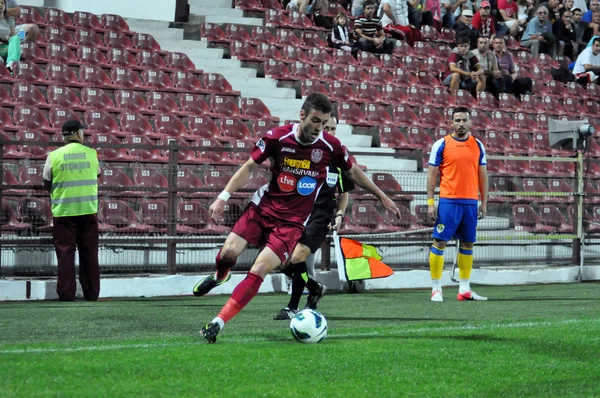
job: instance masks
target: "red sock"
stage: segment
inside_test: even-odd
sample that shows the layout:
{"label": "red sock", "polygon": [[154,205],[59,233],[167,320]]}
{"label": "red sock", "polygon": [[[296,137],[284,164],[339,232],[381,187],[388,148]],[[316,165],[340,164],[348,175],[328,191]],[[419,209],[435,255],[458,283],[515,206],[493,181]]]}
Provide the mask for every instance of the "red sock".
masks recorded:
{"label": "red sock", "polygon": [[257,293],[263,280],[260,276],[249,272],[244,280],[237,285],[232,294],[231,297],[222,309],[218,315],[218,317],[226,323],[227,322],[241,311],[251,300]]}
{"label": "red sock", "polygon": [[221,259],[221,252],[220,250],[216,257],[216,266],[217,270],[216,277],[219,281],[220,280],[224,279],[227,275],[229,271],[236,263],[237,258],[232,261]]}

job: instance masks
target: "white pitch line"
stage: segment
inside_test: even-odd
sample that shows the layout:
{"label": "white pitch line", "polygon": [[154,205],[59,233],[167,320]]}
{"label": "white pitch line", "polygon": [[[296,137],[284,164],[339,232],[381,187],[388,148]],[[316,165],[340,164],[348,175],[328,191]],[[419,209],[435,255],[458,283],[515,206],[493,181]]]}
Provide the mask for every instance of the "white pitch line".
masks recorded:
{"label": "white pitch line", "polygon": [[[380,332],[350,333],[346,333],[329,335],[327,339],[341,339],[351,337],[364,337],[387,336],[393,337],[421,333],[440,332],[463,331],[485,330],[502,329],[512,329],[586,323],[600,323],[600,318],[593,318],[591,319],[570,319],[558,321],[522,322],[481,324],[472,324],[457,326],[405,329],[400,329],[392,331]],[[182,346],[197,345],[203,343],[198,336],[198,341],[184,342],[175,342],[109,345],[94,346],[41,348],[9,349],[0,349],[0,355],[19,354],[56,353],[85,352],[117,350],[128,349],[139,349]],[[271,341],[271,339],[263,337],[256,338],[226,338],[225,343],[249,343]]]}

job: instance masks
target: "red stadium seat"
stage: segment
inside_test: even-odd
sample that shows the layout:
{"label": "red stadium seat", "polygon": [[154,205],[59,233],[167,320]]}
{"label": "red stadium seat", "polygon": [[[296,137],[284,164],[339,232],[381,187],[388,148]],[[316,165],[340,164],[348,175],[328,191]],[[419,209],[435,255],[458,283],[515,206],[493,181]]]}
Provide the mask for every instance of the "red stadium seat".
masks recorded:
{"label": "red stadium seat", "polygon": [[345,65],[344,70],[346,77],[346,81],[355,84],[359,84],[363,82],[368,82],[370,79],[369,75],[364,71],[362,67],[355,65]]}
{"label": "red stadium seat", "polygon": [[136,112],[129,112],[125,111],[120,114],[119,118],[119,122],[121,129],[124,133],[130,133],[137,136],[143,136],[154,139],[158,139],[162,138],[162,134],[155,133],[151,123],[148,118],[141,114]]}
{"label": "red stadium seat", "polygon": [[393,84],[394,80],[390,73],[388,73],[385,69],[378,67],[372,67],[371,70],[370,74],[371,82],[382,85]]}
{"label": "red stadium seat", "polygon": [[513,175],[518,176],[528,175],[531,173],[530,166],[529,162],[524,160],[507,160],[504,162],[504,166],[507,172]]}
{"label": "red stadium seat", "polygon": [[85,86],[85,84],[80,83],[76,74],[68,65],[64,64],[53,63],[49,63],[46,67],[46,74],[48,83],[57,84],[68,86],[79,86],[77,87]]}
{"label": "red stadium seat", "polygon": [[53,223],[50,205],[45,199],[31,198],[21,198],[18,203],[17,207],[18,217],[23,223],[29,224],[32,226],[33,230],[42,233],[47,232],[51,232],[53,228]]}
{"label": "red stadium seat", "polygon": [[230,41],[224,31],[217,24],[211,23],[200,23],[200,37],[204,39],[210,43],[223,44],[228,44]]}
{"label": "red stadium seat", "polygon": [[227,117],[221,119],[221,136],[213,137],[218,140],[224,142],[231,142],[239,140],[247,140],[252,139],[252,134],[250,130],[242,120],[238,118],[234,117]]}
{"label": "red stadium seat", "polygon": [[32,144],[24,145],[20,148],[23,153],[30,154],[29,158],[41,160],[45,160],[51,151],[58,147],[50,146],[37,145],[37,143],[48,143],[49,139],[47,135],[40,132],[26,130],[22,130],[17,133],[15,139],[21,141],[30,141]]}
{"label": "red stadium seat", "polygon": [[254,131],[254,136],[259,137],[263,136],[264,135],[269,131],[278,126],[279,125],[271,120],[266,120],[256,119],[258,120],[253,120],[251,121],[252,127],[253,133]]}
{"label": "red stadium seat", "polygon": [[304,30],[303,32],[302,30],[302,39],[306,46],[310,48],[325,49],[327,48],[327,44],[316,32],[308,31]]}
{"label": "red stadium seat", "polygon": [[407,136],[408,140],[412,145],[421,150],[425,153],[429,153],[433,144],[433,140],[431,136],[424,130],[419,127],[413,126],[408,128]]}
{"label": "red stadium seat", "polygon": [[120,107],[116,107],[113,101],[108,94],[101,89],[97,88],[83,88],[81,91],[81,101],[83,105],[89,108],[99,110],[104,110],[108,112],[116,112],[120,111]]}
{"label": "red stadium seat", "polygon": [[[493,123],[484,113],[477,110],[471,110],[471,118],[472,128],[476,130],[486,130],[492,127]],[[457,103],[456,106],[460,106]]]}
{"label": "red stadium seat", "polygon": [[101,17],[101,23],[103,28],[107,30],[112,30],[121,32],[126,33],[130,33],[129,27],[126,21],[121,16],[114,14],[103,14]]}
{"label": "red stadium seat", "polygon": [[231,41],[252,42],[252,37],[248,31],[242,26],[231,24],[227,24],[225,27],[225,37]]}
{"label": "red stadium seat", "polygon": [[533,143],[528,134],[513,131],[509,133],[509,142],[510,146],[506,150],[506,154],[523,155],[529,155],[532,150],[534,150]]}
{"label": "red stadium seat", "polygon": [[[198,157],[202,163],[205,163],[217,165],[221,165],[226,164],[233,165],[237,164],[237,161],[232,160],[229,156],[228,152],[224,150],[223,146],[216,139],[206,138],[201,138],[197,140],[198,150]],[[205,182],[209,188],[209,184],[205,177]]]}
{"label": "red stadium seat", "polygon": [[415,149],[413,145],[409,143],[406,137],[399,127],[390,125],[383,125],[379,127],[380,145],[383,148],[403,149],[407,150],[411,150]]}
{"label": "red stadium seat", "polygon": [[261,62],[268,60],[274,60],[281,61],[285,59],[279,48],[274,45],[270,44],[263,43],[259,43],[256,47],[255,51],[256,53],[256,59],[253,60]]}
{"label": "red stadium seat", "polygon": [[15,79],[21,81],[29,82],[31,83],[48,84],[45,77],[43,72],[37,65],[32,62],[24,61],[15,62],[12,67]]}
{"label": "red stadium seat", "polygon": [[[135,162],[140,160],[138,157],[130,154],[128,148],[100,148],[96,147],[99,160],[111,162]],[[96,144],[109,144],[122,145],[122,141],[116,136],[109,133],[94,133],[90,138],[89,142],[92,147]]]}
{"label": "red stadium seat", "polygon": [[130,90],[116,90],[114,94],[115,94],[115,100],[117,108],[125,109],[136,112],[141,112],[150,113],[148,106],[145,100],[140,93]]}
{"label": "red stadium seat", "polygon": [[121,131],[113,116],[106,112],[101,110],[93,110],[89,109],[84,114],[84,121],[87,127],[87,131],[97,131],[101,133],[107,133],[119,136],[124,135]]}
{"label": "red stadium seat", "polygon": [[547,193],[548,189],[544,183],[539,179],[527,177],[522,180],[522,192],[533,194],[530,196],[525,195],[518,198],[518,201],[523,202],[529,202],[540,201],[539,198],[542,197],[542,201],[546,202],[543,197],[547,195],[542,195],[542,193]]}
{"label": "red stadium seat", "polygon": [[133,181],[135,186],[139,188],[151,188],[153,191],[146,192],[146,196],[166,196],[168,187],[168,182],[165,176],[161,172],[160,170],[152,167],[147,167],[141,166],[133,169]]}
{"label": "red stadium seat", "polygon": [[174,89],[173,83],[169,77],[167,73],[160,70],[154,70],[146,69],[142,71],[142,78],[144,85],[156,90],[169,91]]}
{"label": "red stadium seat", "polygon": [[428,213],[427,214],[428,209],[427,205],[419,205],[415,206],[415,212],[419,228],[433,227],[434,223],[435,222],[429,218]]}
{"label": "red stadium seat", "polygon": [[19,128],[13,121],[10,115],[5,112],[1,107],[0,109],[0,126],[1,126],[3,130],[17,131]]}
{"label": "red stadium seat", "polygon": [[252,42],[257,43],[262,43],[270,45],[275,45],[277,42],[277,40],[270,31],[264,28],[265,27],[253,27],[251,31],[251,36]]}
{"label": "red stadium seat", "polygon": [[167,233],[169,225],[176,221],[172,220],[170,215],[169,215],[167,203],[163,200],[143,200],[140,204],[140,221],[153,227],[160,233]]}
{"label": "red stadium seat", "polygon": [[186,115],[188,112],[181,112],[178,106],[174,95],[172,94],[158,92],[154,91],[155,92],[146,92],[146,101],[150,110],[157,112],[173,114],[180,115]]}
{"label": "red stadium seat", "polygon": [[196,69],[195,64],[191,60],[185,53],[173,52],[169,52],[164,58],[167,68],[174,70],[184,71],[196,73],[201,73],[201,70]]}
{"label": "red stadium seat", "polygon": [[146,82],[142,82],[142,80],[137,72],[132,69],[118,66],[112,68],[110,73],[110,77],[113,83],[113,87],[117,88],[122,88],[139,89],[143,90],[150,89],[150,86]]}
{"label": "red stadium seat", "polygon": [[142,50],[137,54],[136,59],[135,57],[138,66],[145,69],[159,70],[163,70],[167,68],[166,63],[163,57],[159,53],[147,51],[148,50]]}
{"label": "red stadium seat", "polygon": [[[544,200],[545,202],[560,203],[573,203],[575,198],[573,188],[566,179],[562,178],[549,178],[548,181],[548,191],[555,194],[554,195],[550,195]],[[568,196],[556,196],[555,197],[556,193],[564,193]]]}
{"label": "red stadium seat", "polygon": [[[435,28],[431,26],[423,26],[422,32],[422,36],[424,40],[430,41],[432,42],[441,40],[441,36]],[[423,42],[418,42],[416,43],[415,44],[415,48],[417,43],[422,43],[426,44]]]}
{"label": "red stadium seat", "polygon": [[135,147],[138,145],[156,145],[154,141],[149,137],[145,135],[128,135],[125,141],[126,145],[131,145],[130,154],[136,156],[141,159],[141,161],[149,163],[167,163],[169,159],[168,160],[168,155],[164,154],[161,150],[157,149],[144,149]]}
{"label": "red stadium seat", "polygon": [[[534,156],[552,156],[551,148],[550,148],[548,135],[539,132],[535,132],[532,137],[532,146],[529,151],[529,155]],[[520,134],[525,134],[524,132]]]}
{"label": "red stadium seat", "polygon": [[410,211],[407,207],[402,204],[398,204],[398,209],[400,213],[400,217],[386,210],[384,214],[384,220],[387,227],[393,230],[401,231],[405,231],[416,230],[420,228],[418,225],[417,219]]}
{"label": "red stadium seat", "polygon": [[119,66],[126,68],[132,68],[137,66],[137,62],[136,59],[128,50],[119,48],[111,48],[106,54],[106,62],[108,65]]}
{"label": "red stadium seat", "polygon": [[76,29],[74,36],[74,41],[80,45],[78,46],[84,46],[92,48],[105,48],[103,40],[101,36],[97,34],[94,30],[90,29]]}
{"label": "red stadium seat", "polygon": [[586,114],[596,118],[600,118],[600,106],[596,100],[592,99],[588,99],[583,102],[583,110],[584,114]]}
{"label": "red stadium seat", "polygon": [[369,126],[372,124],[367,121],[365,115],[357,104],[348,102],[343,102],[340,104],[338,104],[338,122],[341,124],[348,124],[358,126]]}
{"label": "red stadium seat", "polygon": [[357,101],[357,97],[352,85],[349,84],[342,81],[342,82],[335,81],[329,85],[329,92],[332,100],[339,102],[344,101],[350,101],[355,102]]}
{"label": "red stadium seat", "polygon": [[112,84],[111,78],[102,68],[98,66],[88,65],[82,65],[79,70],[79,81],[84,84],[94,87],[105,88],[114,88],[121,86]]}
{"label": "red stadium seat", "polygon": [[155,228],[146,224],[140,223],[137,215],[131,206],[126,201],[111,199],[107,199],[99,201],[99,211],[98,216],[99,222],[110,225],[115,228],[115,232],[126,234],[144,234],[157,232]]}
{"label": "red stadium seat", "polygon": [[434,106],[425,105],[420,108],[420,115],[421,125],[432,128],[436,128],[445,124],[445,120],[444,117]]}
{"label": "red stadium seat", "polygon": [[294,34],[291,30],[278,29],[275,33],[276,33],[276,38],[278,46],[279,46],[285,49],[286,47],[299,48],[306,48],[306,47],[300,38]]}
{"label": "red stadium seat", "polygon": [[0,105],[9,107],[13,107],[20,103],[19,101],[15,101],[7,91],[1,86],[0,87]]}
{"label": "red stadium seat", "polygon": [[193,93],[205,93],[209,90],[204,90],[203,85],[201,81],[196,75],[189,71],[177,71],[172,74],[172,80],[174,88],[180,92]]}
{"label": "red stadium seat", "polygon": [[310,62],[307,55],[302,49],[297,47],[285,46],[281,51],[283,58],[282,58],[285,62],[292,63],[296,61],[307,63]]}
{"label": "red stadium seat", "polygon": [[31,228],[31,225],[26,223],[20,222],[18,219],[17,214],[13,208],[7,200],[2,199],[1,205],[0,220],[0,231],[5,232],[9,232],[18,233],[23,232]]}
{"label": "red stadium seat", "polygon": [[73,23],[76,28],[80,28],[100,31],[104,29],[103,28],[97,16],[92,13],[80,11],[75,11],[73,14]]}
{"label": "red stadium seat", "polygon": [[221,95],[240,95],[239,91],[234,91],[231,86],[229,82],[220,74],[211,73],[207,73],[203,75],[203,85],[204,89],[210,92],[218,93]]}
{"label": "red stadium seat", "polygon": [[182,201],[178,202],[177,215],[180,224],[177,225],[177,232],[181,234],[223,234],[229,231],[229,227],[218,225],[214,225],[211,220],[210,216],[206,207],[201,202],[192,200],[190,201]]}
{"label": "red stadium seat", "polygon": [[553,231],[553,227],[545,226],[541,223],[540,217],[538,215],[531,206],[522,204],[512,206],[513,219],[514,219],[515,230],[520,231],[525,231],[535,233],[550,233]]}
{"label": "red stadium seat", "polygon": [[443,107],[444,108],[448,106],[454,106],[454,100],[452,96],[444,89],[446,88],[439,88],[437,87],[430,90],[431,96],[431,105],[435,106],[439,108]]}
{"label": "red stadium seat", "polygon": [[388,232],[390,231],[385,224],[383,218],[372,204],[361,203],[352,205],[352,216],[353,224],[365,229],[364,233],[375,233]]}
{"label": "red stadium seat", "polygon": [[387,54],[382,54],[381,59],[382,67],[390,71],[394,71],[399,68],[400,68],[404,67],[400,59],[393,55]]}
{"label": "red stadium seat", "polygon": [[104,45],[106,48],[110,48],[125,49],[134,52],[133,44],[131,40],[124,32],[120,31],[107,31],[104,35]]}
{"label": "red stadium seat", "polygon": [[134,184],[125,172],[124,172],[122,167],[116,167],[108,164],[101,167],[101,176],[98,180],[98,186],[100,193],[109,192],[110,196],[139,196],[141,192],[135,192]]}
{"label": "red stadium seat", "polygon": [[76,44],[70,32],[63,28],[59,27],[47,27],[44,32],[47,43],[59,43],[64,44],[72,48],[76,48]]}
{"label": "red stadium seat", "polygon": [[367,121],[371,124],[380,125],[378,126],[384,125],[393,124],[392,117],[388,112],[385,106],[380,105],[372,103],[368,103],[365,107],[365,116]]}
{"label": "red stadium seat", "polygon": [[358,64],[364,67],[377,67],[381,68],[383,66],[382,65],[378,58],[372,53],[363,51],[359,51],[357,55]]}
{"label": "red stadium seat", "polygon": [[240,117],[241,115],[240,111],[237,105],[235,100],[231,97],[219,95],[212,95],[210,99],[210,106],[213,112],[220,115],[227,116],[233,116]]}
{"label": "red stadium seat", "polygon": [[[177,183],[179,194],[185,197],[200,197],[207,196],[202,192],[197,192],[189,191],[186,189],[200,189],[204,188],[204,184],[200,178],[194,173],[195,168],[187,167],[182,167],[177,170]],[[187,190],[182,190],[182,188]]]}
{"label": "red stadium seat", "polygon": [[318,80],[303,79],[300,82],[300,86],[301,96],[304,98],[313,93],[320,93],[328,96],[329,94],[325,86]]}
{"label": "red stadium seat", "polygon": [[518,131],[524,133],[537,132],[537,124],[533,117],[529,114],[523,112],[519,112],[515,114],[515,123],[514,127],[515,131]]}
{"label": "red stadium seat", "polygon": [[242,115],[247,118],[252,119],[256,118],[261,119],[271,119],[275,121],[279,121],[279,118],[272,116],[269,110],[263,102],[259,98],[254,98],[242,97],[240,101],[240,105]]}
{"label": "red stadium seat", "polygon": [[167,114],[157,113],[154,119],[155,130],[157,134],[161,134],[167,136],[189,136],[186,126],[176,115],[171,115]]}
{"label": "red stadium seat", "polygon": [[563,215],[557,206],[553,205],[541,205],[539,209],[540,221],[542,225],[548,227],[553,228],[553,232],[558,233],[565,233],[569,234],[573,233],[573,224],[571,220]]}
{"label": "red stadium seat", "polygon": [[[77,62],[87,64],[100,66],[105,67],[110,67],[112,60],[108,59],[107,58],[102,51],[95,47],[80,46],[77,50],[76,55]],[[114,50],[115,52],[123,52],[126,50]],[[108,53],[110,57],[110,54],[113,50],[112,50]]]}
{"label": "red stadium seat", "polygon": [[321,64],[327,64],[331,65],[335,63],[334,62],[333,58],[325,49],[321,48],[314,47],[307,51],[307,54],[311,60],[311,63],[316,65]]}
{"label": "red stadium seat", "polygon": [[290,28],[294,27],[290,21],[288,17],[283,11],[270,9],[265,12],[265,26],[268,27]]}
{"label": "red stadium seat", "polygon": [[388,84],[382,88],[382,94],[384,101],[393,105],[399,105],[406,104],[407,100],[406,95],[404,91],[400,86],[392,84]]}
{"label": "red stadium seat", "polygon": [[77,113],[73,110],[69,108],[57,106],[54,106],[49,110],[48,115],[48,119],[51,125],[56,129],[60,129],[62,125],[66,122],[70,120],[76,120],[81,121]]}
{"label": "red stadium seat", "polygon": [[394,79],[396,84],[403,87],[410,87],[418,85],[418,79],[414,74],[407,71],[402,67],[401,67],[394,70]]}
{"label": "red stadium seat", "polygon": [[0,63],[0,82],[12,83],[16,80],[12,75],[6,68],[4,64],[5,63]]}
{"label": "red stadium seat", "polygon": [[378,187],[395,201],[405,201],[409,202],[413,200],[413,196],[404,192],[399,182],[395,179],[393,175],[388,173],[373,173],[372,180],[377,187]]}
{"label": "red stadium seat", "polygon": [[[230,153],[231,159],[235,162],[240,165],[246,163],[250,156],[250,151],[255,145],[253,141],[249,140],[238,140],[231,143],[233,149]],[[265,184],[266,179],[263,177],[258,177],[248,181],[248,183],[243,187],[246,189],[253,189],[254,191],[258,189]]]}
{"label": "red stadium seat", "polygon": [[167,53],[161,50],[161,46],[155,39],[152,35],[145,33],[135,33],[132,38],[132,43],[134,48],[138,50],[145,50],[163,55]]}
{"label": "red stadium seat", "polygon": [[45,54],[35,43],[29,42],[23,42],[21,45],[22,54],[21,52],[21,60],[34,62],[37,63],[44,63],[48,61]]}
{"label": "red stadium seat", "polygon": [[219,128],[211,118],[207,116],[194,116],[188,118],[188,130],[190,134],[196,137],[215,138],[219,137],[222,134]]}
{"label": "red stadium seat", "polygon": [[[553,170],[550,174],[556,177],[573,177],[575,174],[575,162],[560,162],[556,161],[558,162],[553,162]],[[590,168],[586,167],[586,171],[590,173],[592,178],[597,178],[592,166],[598,164],[590,163],[588,167]]]}
{"label": "red stadium seat", "polygon": [[339,49],[334,49],[332,52],[332,56],[335,64],[340,65],[356,65],[358,64],[356,60],[349,52]]}
{"label": "red stadium seat", "polygon": [[43,27],[46,23],[44,18],[37,8],[30,6],[20,5],[21,13],[19,20],[20,23],[27,23],[36,24]]}
{"label": "red stadium seat", "polygon": [[384,99],[378,87],[374,85],[367,82],[364,82],[357,85],[356,88],[357,102],[375,103],[384,104],[389,104],[389,102]]}
{"label": "red stadium seat", "polygon": [[217,117],[217,115],[213,114],[203,96],[197,94],[185,93],[181,93],[177,95],[179,101],[179,105],[181,109],[180,114],[186,114],[192,116],[202,116]]}
{"label": "red stadium seat", "polygon": [[431,103],[431,97],[428,95],[426,90],[422,89],[418,86],[412,86],[407,89],[407,101],[409,105],[420,107],[421,106],[426,105]]}
{"label": "red stadium seat", "polygon": [[415,125],[416,126],[420,125],[419,118],[409,106],[405,105],[399,105],[393,108],[393,118],[396,123],[403,126],[411,126]]}
{"label": "red stadium seat", "polygon": [[345,80],[344,72],[340,69],[333,65],[327,64],[321,64],[316,67],[321,81],[336,82],[340,82]]}
{"label": "red stadium seat", "polygon": [[[33,131],[50,132],[55,131],[51,127],[43,113],[34,106],[26,106],[20,105],[14,108],[13,113],[14,120],[16,125],[27,128]],[[6,128],[4,125],[3,127],[5,130]]]}
{"label": "red stadium seat", "polygon": [[297,61],[293,62],[289,65],[290,75],[296,78],[301,79],[301,82],[307,79],[318,79],[318,75],[314,68],[310,64],[303,62]]}
{"label": "red stadium seat", "polygon": [[45,20],[48,25],[54,26],[58,26],[68,28],[74,28],[74,24],[68,14],[63,11],[59,9],[47,8],[45,12]]}
{"label": "red stadium seat", "polygon": [[13,97],[15,102],[22,104],[40,107],[41,108],[48,108],[50,107],[47,102],[46,99],[42,93],[38,88],[31,84],[25,83],[17,83],[12,86],[12,91]]}

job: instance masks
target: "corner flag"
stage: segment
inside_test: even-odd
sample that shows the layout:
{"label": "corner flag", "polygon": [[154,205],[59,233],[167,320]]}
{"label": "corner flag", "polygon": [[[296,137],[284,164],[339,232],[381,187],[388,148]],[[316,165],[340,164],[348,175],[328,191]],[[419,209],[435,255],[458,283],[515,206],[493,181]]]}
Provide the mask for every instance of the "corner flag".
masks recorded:
{"label": "corner flag", "polygon": [[339,237],[335,230],[333,236],[335,247],[336,259],[338,267],[339,279],[343,282],[368,279],[384,278],[393,274],[393,270],[389,266],[382,262],[382,256],[379,254],[374,246],[363,244],[357,241],[347,238]]}

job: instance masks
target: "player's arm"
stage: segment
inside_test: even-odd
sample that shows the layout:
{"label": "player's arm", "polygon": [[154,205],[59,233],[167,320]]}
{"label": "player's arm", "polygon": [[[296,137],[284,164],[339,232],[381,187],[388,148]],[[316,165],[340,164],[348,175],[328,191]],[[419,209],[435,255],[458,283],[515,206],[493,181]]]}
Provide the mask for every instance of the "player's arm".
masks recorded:
{"label": "player's arm", "polygon": [[342,222],[344,218],[344,216],[349,200],[349,192],[341,192],[338,198],[337,207],[334,223],[334,228],[339,231]]}
{"label": "player's arm", "polygon": [[438,174],[439,174],[439,167],[430,165],[428,166],[427,183],[427,194],[428,214],[431,219],[436,220],[437,216],[434,197]]}
{"label": "player's arm", "polygon": [[487,165],[479,165],[479,190],[481,197],[481,203],[479,211],[479,217],[484,218],[487,213],[487,207],[489,187],[489,183],[487,169]]}
{"label": "player's arm", "polygon": [[211,205],[209,209],[211,217],[216,220],[221,218],[226,203],[230,196],[245,185],[255,170],[257,169],[258,165],[251,157],[249,160],[240,167],[228,182],[225,188]]}
{"label": "player's arm", "polygon": [[9,9],[7,4],[7,12],[8,16],[12,17],[16,19],[20,18],[21,14],[21,10],[20,6],[13,7]]}
{"label": "player's arm", "polygon": [[356,164],[353,164],[350,170],[347,171],[346,174],[351,181],[363,188],[377,197],[385,208],[393,212],[399,216],[399,211],[395,203],[376,186]]}

